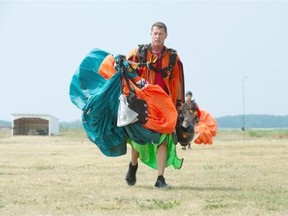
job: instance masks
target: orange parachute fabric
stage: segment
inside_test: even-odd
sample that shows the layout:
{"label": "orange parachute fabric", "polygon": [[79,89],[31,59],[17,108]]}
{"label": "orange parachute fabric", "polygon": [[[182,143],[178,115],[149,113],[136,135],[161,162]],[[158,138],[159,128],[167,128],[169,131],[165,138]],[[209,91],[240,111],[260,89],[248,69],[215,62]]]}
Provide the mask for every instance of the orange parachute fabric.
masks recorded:
{"label": "orange parachute fabric", "polygon": [[[178,55],[177,56],[174,67],[173,72],[167,71],[168,75],[167,77],[163,78],[163,80],[167,87],[169,92],[170,98],[171,98],[174,105],[176,105],[176,100],[180,98],[182,103],[186,102],[185,101],[184,90],[184,80],[183,67],[180,59]],[[155,73],[151,73],[147,67],[142,67],[140,76],[142,77],[150,83],[153,84],[155,83]],[[170,62],[169,54],[169,50],[165,47],[161,60],[162,62],[162,68],[168,67]],[[139,49],[133,49],[128,55],[128,59],[134,62],[138,62],[139,55],[138,50]],[[147,54],[146,59],[149,60],[149,61],[153,59],[153,55],[151,51],[147,48]],[[151,65],[155,67],[156,67],[156,62]]]}
{"label": "orange parachute fabric", "polygon": [[[142,89],[138,88],[134,83],[130,81],[129,84],[132,85],[135,90],[137,98],[145,100],[147,104],[148,117],[147,121],[143,126],[147,129],[149,129],[159,133],[165,133],[169,134],[173,132],[175,128],[177,120],[177,112],[176,108],[171,99],[164,91],[160,86],[147,83],[145,85]],[[107,79],[113,76],[116,72],[114,67],[115,59],[112,55],[108,55],[103,61],[99,68],[98,73]],[[123,92],[127,96],[129,92],[129,89],[125,80],[122,82],[124,83]],[[142,77],[137,76],[133,78],[134,82],[145,81]]]}
{"label": "orange parachute fabric", "polygon": [[199,144],[212,144],[213,142],[213,137],[217,134],[217,130],[218,126],[217,127],[217,122],[213,117],[213,116],[206,111],[205,110],[201,110],[201,114],[200,117],[199,122],[195,127],[195,131],[196,135],[198,132],[199,136],[194,140],[194,143]]}
{"label": "orange parachute fabric", "polygon": [[114,59],[113,55],[110,54],[106,56],[102,62],[98,70],[98,73],[104,77],[105,79],[109,79],[116,73],[116,69],[114,67],[115,61],[115,57]]}
{"label": "orange parachute fabric", "polygon": [[133,84],[132,84],[136,92],[137,98],[142,99],[146,101],[148,105],[148,120],[143,126],[148,129],[155,131],[159,133],[166,133],[170,134],[175,130],[177,119],[177,111],[171,99],[164,91],[161,87],[157,85],[153,85],[149,84],[142,90],[138,88]]}

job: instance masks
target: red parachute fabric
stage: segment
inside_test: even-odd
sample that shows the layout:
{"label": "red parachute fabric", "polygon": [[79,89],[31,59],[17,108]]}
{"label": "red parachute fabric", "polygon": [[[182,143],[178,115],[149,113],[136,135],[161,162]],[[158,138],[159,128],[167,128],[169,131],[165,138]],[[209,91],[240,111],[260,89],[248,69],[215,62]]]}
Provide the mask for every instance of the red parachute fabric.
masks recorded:
{"label": "red parachute fabric", "polygon": [[201,114],[200,117],[199,122],[195,127],[195,131],[196,135],[198,132],[199,136],[194,140],[194,143],[199,144],[212,144],[213,142],[213,138],[217,133],[217,128],[218,128],[216,120],[213,117],[213,116],[206,111],[205,110],[201,110]]}

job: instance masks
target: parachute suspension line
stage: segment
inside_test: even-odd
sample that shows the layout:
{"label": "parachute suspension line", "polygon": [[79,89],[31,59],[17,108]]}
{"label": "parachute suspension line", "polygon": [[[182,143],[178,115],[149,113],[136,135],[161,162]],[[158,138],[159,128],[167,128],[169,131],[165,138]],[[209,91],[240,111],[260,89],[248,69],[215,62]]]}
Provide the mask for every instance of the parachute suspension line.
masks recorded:
{"label": "parachute suspension line", "polygon": [[158,60],[158,58],[156,54],[152,54],[149,60],[150,61],[144,62],[134,62],[130,60],[126,60],[131,66],[133,69],[137,69],[141,67],[148,67],[146,68],[150,69],[150,65],[151,65],[157,62]]}
{"label": "parachute suspension line", "polygon": [[152,54],[149,60],[149,61],[146,62],[146,66],[148,70],[147,77],[148,75],[147,80],[149,80],[149,83],[153,83],[152,82],[150,74],[151,69],[150,65],[151,65],[157,62],[158,60],[158,58],[156,54]]}
{"label": "parachute suspension line", "polygon": [[144,61],[140,62],[134,62],[130,60],[126,60],[129,64],[130,65],[132,70],[136,70],[142,67],[146,67],[148,71],[146,79],[148,82],[152,83],[151,77],[150,75],[151,65],[156,63],[158,60],[158,58],[156,54],[152,54],[149,60],[145,62]]}
{"label": "parachute suspension line", "polygon": [[[134,96],[135,95],[135,91],[133,87],[131,86],[129,81],[127,71],[130,69],[134,70],[133,69],[132,65],[128,62],[127,61],[125,56],[121,55],[120,55],[116,57],[116,64],[119,68],[121,76],[122,79],[123,77],[124,78],[127,85],[129,89],[130,95]],[[121,78],[121,91],[123,93],[124,84],[123,83]]]}

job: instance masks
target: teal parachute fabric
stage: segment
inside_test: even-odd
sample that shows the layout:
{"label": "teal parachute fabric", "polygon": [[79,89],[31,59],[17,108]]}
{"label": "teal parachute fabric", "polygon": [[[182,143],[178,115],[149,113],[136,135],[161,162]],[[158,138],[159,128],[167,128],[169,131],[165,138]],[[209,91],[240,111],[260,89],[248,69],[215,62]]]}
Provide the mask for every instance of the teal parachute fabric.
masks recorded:
{"label": "teal parachute fabric", "polygon": [[91,97],[95,92],[97,93],[104,86],[106,81],[103,77],[98,74],[98,69],[104,59],[108,54],[107,52],[98,49],[94,49],[84,59],[75,73],[72,79],[70,86],[70,99],[77,107],[83,111],[87,111],[86,104],[88,107],[88,102]]}
{"label": "teal parachute fabric", "polygon": [[[105,155],[112,156],[116,156],[121,155],[126,153],[126,140],[123,128],[117,126],[117,116],[119,103],[118,99],[120,95],[120,73],[116,73],[113,77],[106,82],[99,91],[95,92],[95,93],[89,102],[87,107],[87,111],[83,112],[82,116],[82,120],[84,128],[90,140],[97,144],[100,149]],[[99,74],[96,75],[100,76]]]}
{"label": "teal parachute fabric", "polygon": [[111,79],[107,80],[98,74],[98,70],[103,60],[108,54],[107,52],[97,49],[90,52],[80,65],[73,77],[70,87],[70,99],[77,107],[83,111],[82,118],[83,126],[90,140],[98,146],[102,153],[108,156],[117,156],[126,154],[126,140],[123,128],[116,126],[117,122],[117,114],[119,102],[120,90],[120,73],[116,73]]}
{"label": "teal parachute fabric", "polygon": [[135,142],[141,145],[149,143],[155,143],[159,142],[160,136],[161,134],[152,131],[144,128],[141,124],[137,123],[133,123],[135,124],[131,124],[124,127],[125,129],[125,131],[128,137]]}
{"label": "teal parachute fabric", "polygon": [[158,142],[160,138],[160,134],[147,129],[141,125],[136,123],[122,127],[117,127],[117,119],[119,102],[121,79],[121,73],[118,71],[108,80],[99,74],[98,70],[102,62],[109,53],[106,52],[99,49],[94,49],[85,57],[73,77],[70,86],[70,98],[73,104],[83,111],[82,116],[82,123],[89,139],[98,146],[101,152],[107,156],[119,156],[127,153],[127,148],[126,141],[128,136],[134,141],[140,144]]}

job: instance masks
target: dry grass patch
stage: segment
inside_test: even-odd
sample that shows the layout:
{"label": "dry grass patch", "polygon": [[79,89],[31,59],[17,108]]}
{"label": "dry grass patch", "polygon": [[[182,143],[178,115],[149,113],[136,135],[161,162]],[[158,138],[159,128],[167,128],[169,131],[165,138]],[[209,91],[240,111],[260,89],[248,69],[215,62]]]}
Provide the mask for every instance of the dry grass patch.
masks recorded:
{"label": "dry grass patch", "polygon": [[240,140],[223,140],[216,140],[212,146],[203,146],[193,145],[191,150],[184,151],[178,145],[178,156],[185,158],[182,170],[175,170],[170,167],[166,170],[166,179],[173,187],[168,190],[158,190],[153,187],[156,179],[156,172],[140,162],[137,178],[137,184],[133,187],[127,186],[124,180],[130,156],[130,148],[126,155],[120,157],[110,158],[103,156],[95,146],[87,140],[83,132],[79,131],[76,133],[68,132],[56,137],[0,137],[0,215],[120,215],[246,215],[288,215],[288,188],[287,184],[288,172],[286,165],[288,161],[288,143],[287,139],[248,140],[244,142]]}

